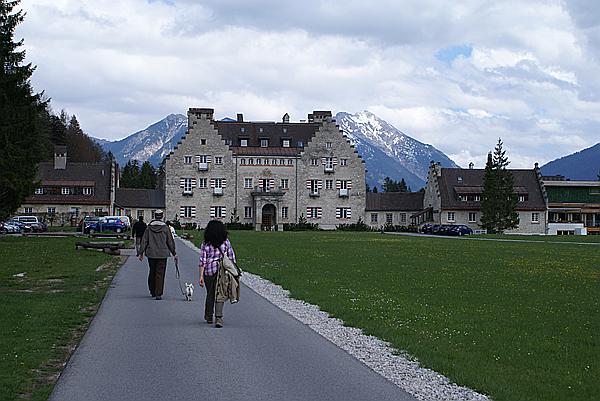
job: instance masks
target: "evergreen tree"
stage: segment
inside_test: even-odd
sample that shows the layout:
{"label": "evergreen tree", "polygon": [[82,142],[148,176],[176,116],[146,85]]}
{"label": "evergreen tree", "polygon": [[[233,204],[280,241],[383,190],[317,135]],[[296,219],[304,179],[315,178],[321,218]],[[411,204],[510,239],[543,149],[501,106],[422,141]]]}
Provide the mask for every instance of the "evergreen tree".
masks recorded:
{"label": "evergreen tree", "polygon": [[38,163],[47,156],[48,142],[47,101],[43,100],[43,93],[34,94],[30,83],[30,79],[35,69],[31,64],[22,65],[25,58],[25,51],[18,50],[23,44],[23,40],[14,41],[14,33],[16,26],[24,20],[23,10],[14,11],[20,0],[0,0],[0,220],[4,219],[15,212],[27,196],[33,194]]}
{"label": "evergreen tree", "polygon": [[371,192],[371,189],[368,183],[366,183],[366,191],[367,193]]}
{"label": "evergreen tree", "polygon": [[403,177],[400,181],[396,181],[392,179],[389,177],[385,177],[383,185],[383,191],[386,192],[408,192],[408,188],[404,179]]}
{"label": "evergreen tree", "polygon": [[398,188],[399,192],[409,192],[409,188],[408,188],[406,183],[403,177],[400,182],[398,184]]}
{"label": "evergreen tree", "polygon": [[518,200],[514,190],[514,182],[512,173],[506,169],[509,163],[506,153],[502,148],[503,142],[499,139],[493,154],[488,154],[488,159],[485,170],[484,177],[484,190],[482,196],[482,218],[481,216],[482,227],[490,233],[503,233],[505,230],[517,227],[519,222],[518,215],[516,208]]}
{"label": "evergreen tree", "polygon": [[376,185],[375,187],[374,185],[372,193],[373,192],[374,193],[378,193],[378,189]]}
{"label": "evergreen tree", "polygon": [[157,183],[156,170],[149,161],[145,161],[142,165],[140,172],[140,176],[139,180],[141,188],[151,189],[155,189]]}
{"label": "evergreen tree", "polygon": [[67,149],[68,157],[71,162],[77,162],[94,163],[101,162],[105,157],[104,153],[100,145],[95,142],[82,130],[78,121],[74,114],[70,119],[66,131]]}

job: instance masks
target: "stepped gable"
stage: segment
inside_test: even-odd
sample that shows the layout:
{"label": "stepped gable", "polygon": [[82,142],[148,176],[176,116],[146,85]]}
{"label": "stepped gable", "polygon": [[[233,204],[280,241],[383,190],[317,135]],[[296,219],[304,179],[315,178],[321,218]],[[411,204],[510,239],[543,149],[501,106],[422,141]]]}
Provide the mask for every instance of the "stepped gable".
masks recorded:
{"label": "stepped gable", "polygon": [[[298,156],[320,127],[320,123],[287,123],[265,122],[214,121],[213,124],[221,136],[230,146],[233,152],[238,155]],[[269,147],[260,147],[260,139],[269,139]],[[240,139],[248,139],[248,147],[238,146]],[[289,148],[281,146],[284,139],[289,140],[290,144]]]}
{"label": "stepped gable", "polygon": [[165,191],[162,190],[131,188],[116,188],[115,205],[122,208],[140,208],[161,209],[165,209]]}
{"label": "stepped gable", "polygon": [[[483,194],[484,176],[485,169],[471,169],[441,168],[441,174],[438,178],[439,189],[441,200],[442,209],[472,210],[481,208],[481,203],[473,201],[461,201],[458,195]],[[518,202],[516,209],[521,211],[538,210],[546,210],[546,206],[539,182],[536,170],[532,169],[511,169],[510,171],[513,175],[515,193],[529,196],[524,202]]]}
{"label": "stepped gable", "polygon": [[378,193],[368,192],[366,195],[366,211],[412,211],[421,210],[423,207],[424,192],[386,192]]}
{"label": "stepped gable", "polygon": [[50,193],[38,194],[30,196],[25,199],[25,203],[40,204],[110,204],[111,176],[111,166],[107,163],[85,163],[67,162],[64,169],[55,169],[55,162],[41,162],[38,166],[38,170],[36,180],[41,182],[41,187],[94,187],[93,195],[70,195],[66,196],[59,193]]}

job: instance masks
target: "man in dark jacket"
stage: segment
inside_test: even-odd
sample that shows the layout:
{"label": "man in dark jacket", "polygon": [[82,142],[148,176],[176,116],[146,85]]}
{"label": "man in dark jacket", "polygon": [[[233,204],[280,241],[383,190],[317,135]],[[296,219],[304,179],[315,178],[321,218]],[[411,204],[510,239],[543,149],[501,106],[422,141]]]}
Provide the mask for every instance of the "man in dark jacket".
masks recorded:
{"label": "man in dark jacket", "polygon": [[150,293],[157,300],[161,300],[163,293],[165,272],[167,263],[167,258],[172,254],[177,262],[178,258],[176,255],[175,243],[169,227],[162,221],[163,215],[162,209],[155,211],[155,219],[148,224],[142,238],[140,249],[139,260],[142,261],[144,254],[148,257],[149,268],[148,285]]}
{"label": "man in dark jacket", "polygon": [[132,230],[132,234],[135,239],[136,253],[136,254],[139,258],[142,238],[147,227],[146,223],[143,220],[143,216],[139,216],[138,221],[133,225]]}

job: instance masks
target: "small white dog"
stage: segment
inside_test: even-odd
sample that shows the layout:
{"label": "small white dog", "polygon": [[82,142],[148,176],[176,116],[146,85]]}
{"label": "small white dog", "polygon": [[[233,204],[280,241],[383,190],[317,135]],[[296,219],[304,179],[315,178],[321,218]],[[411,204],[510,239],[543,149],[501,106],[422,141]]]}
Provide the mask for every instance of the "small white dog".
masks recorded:
{"label": "small white dog", "polygon": [[187,301],[192,301],[192,300],[194,289],[193,283],[187,283],[186,281],[185,285],[186,289],[185,290],[185,296]]}

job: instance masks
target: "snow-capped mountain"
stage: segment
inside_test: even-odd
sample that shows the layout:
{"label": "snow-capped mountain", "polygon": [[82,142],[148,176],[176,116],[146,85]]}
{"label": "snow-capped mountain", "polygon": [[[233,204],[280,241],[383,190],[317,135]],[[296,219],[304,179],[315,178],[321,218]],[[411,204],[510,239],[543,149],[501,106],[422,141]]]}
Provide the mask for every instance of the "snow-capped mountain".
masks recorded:
{"label": "snow-capped mountain", "polygon": [[355,146],[358,152],[365,161],[367,168],[367,181],[372,188],[375,184],[380,188],[384,178],[388,176],[396,181],[404,178],[408,186],[414,191],[424,187],[426,180],[430,161],[440,162],[443,167],[459,167],[443,153],[430,145],[421,143],[400,131],[382,119],[367,110],[354,114],[340,112],[336,114],[336,122]]}
{"label": "snow-capped mountain", "polygon": [[153,124],[144,130],[135,133],[121,140],[113,142],[102,140],[96,140],[106,152],[111,151],[119,163],[124,166],[129,160],[135,159],[141,162],[148,160],[155,166],[159,165],[164,157],[169,153],[185,133],[187,128],[187,117],[180,114],[171,114],[162,120]]}
{"label": "snow-capped mountain", "polygon": [[[430,161],[440,162],[444,167],[459,167],[444,154],[430,145],[424,144],[406,135],[372,113],[365,111],[354,114],[339,112],[336,116],[336,122],[355,146],[358,152],[365,161],[367,170],[367,181],[370,187],[376,186],[380,188],[386,175],[399,182],[403,177],[409,187],[415,192],[424,186]],[[96,141],[107,151],[111,151],[122,166],[133,158],[142,162],[148,160],[157,167],[166,155],[170,152],[185,133],[187,128],[187,117],[180,114],[171,114],[164,119],[119,141],[112,142],[101,140]]]}

